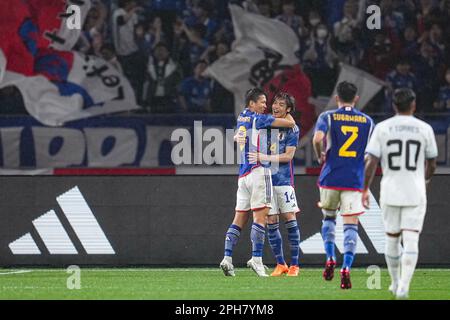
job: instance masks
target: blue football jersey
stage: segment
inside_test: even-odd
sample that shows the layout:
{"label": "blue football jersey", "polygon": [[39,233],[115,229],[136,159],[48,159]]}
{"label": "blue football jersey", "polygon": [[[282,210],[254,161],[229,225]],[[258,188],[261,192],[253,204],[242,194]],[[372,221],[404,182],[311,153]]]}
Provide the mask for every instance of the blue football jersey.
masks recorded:
{"label": "blue football jersey", "polygon": [[372,119],[362,112],[354,108],[348,107],[344,107],[339,109],[325,112],[320,115],[316,125],[315,131],[321,131],[326,133],[326,161],[322,169],[319,179],[319,186],[321,187],[339,190],[352,190],[363,191],[365,165],[364,160],[366,147],[373,129],[374,124]]}
{"label": "blue football jersey", "polygon": [[267,153],[267,134],[263,134],[260,130],[270,128],[275,119],[271,114],[260,114],[253,112],[246,108],[239,116],[237,120],[237,126],[238,134],[243,135],[246,139],[245,146],[240,146],[241,150],[241,154],[239,176],[241,177],[246,175],[251,172],[251,170],[262,165],[261,163],[249,163],[248,156],[248,152],[262,152]]}
{"label": "blue football jersey", "polygon": [[[286,147],[297,147],[299,140],[300,130],[298,126],[293,127],[295,128],[282,128],[278,129],[278,136],[274,143],[269,147],[272,155],[276,149],[278,154],[282,154],[286,152]],[[294,186],[294,182],[293,159],[289,163],[280,163],[277,172],[272,173],[272,180],[273,186]],[[273,142],[273,137],[269,140]],[[272,128],[271,133],[275,132]]]}

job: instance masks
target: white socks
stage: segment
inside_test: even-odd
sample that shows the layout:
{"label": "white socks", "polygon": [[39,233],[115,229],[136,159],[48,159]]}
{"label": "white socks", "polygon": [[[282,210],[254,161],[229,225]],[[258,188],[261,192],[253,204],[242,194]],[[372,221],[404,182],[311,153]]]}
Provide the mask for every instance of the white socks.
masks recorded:
{"label": "white socks", "polygon": [[402,250],[400,244],[401,237],[396,237],[386,236],[386,244],[385,257],[391,279],[392,280],[393,290],[396,290],[398,283],[400,279],[400,266],[402,255]]}
{"label": "white socks", "polygon": [[419,237],[419,233],[417,232],[404,230],[402,233],[403,245],[403,252],[401,260],[401,275],[399,285],[399,290],[407,292],[409,291],[409,286],[417,264],[419,247],[418,249]]}

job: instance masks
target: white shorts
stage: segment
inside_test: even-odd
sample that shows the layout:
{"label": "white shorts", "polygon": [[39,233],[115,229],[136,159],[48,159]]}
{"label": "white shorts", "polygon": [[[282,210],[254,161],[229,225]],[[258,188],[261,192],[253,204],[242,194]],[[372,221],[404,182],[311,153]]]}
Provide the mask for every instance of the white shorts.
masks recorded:
{"label": "white shorts", "polygon": [[271,208],[272,196],[272,186],[271,173],[270,169],[262,167],[257,167],[251,171],[248,175],[240,178],[238,184],[236,211],[241,211],[246,212],[250,210],[254,211],[266,208]]}
{"label": "white shorts", "polygon": [[284,213],[292,213],[290,212],[296,213],[300,211],[297,203],[295,191],[292,186],[273,186],[273,195],[272,208],[269,213],[269,215],[276,215]]}
{"label": "white shorts", "polygon": [[422,204],[418,206],[392,206],[386,205],[382,203],[381,207],[383,215],[383,221],[386,233],[397,234],[404,230],[408,230],[421,232],[422,230],[426,212],[426,203]]}
{"label": "white shorts", "polygon": [[365,209],[362,203],[362,193],[358,191],[343,191],[324,188],[320,188],[320,201],[319,206],[321,209],[333,211],[340,210],[342,216],[357,216],[365,213]]}

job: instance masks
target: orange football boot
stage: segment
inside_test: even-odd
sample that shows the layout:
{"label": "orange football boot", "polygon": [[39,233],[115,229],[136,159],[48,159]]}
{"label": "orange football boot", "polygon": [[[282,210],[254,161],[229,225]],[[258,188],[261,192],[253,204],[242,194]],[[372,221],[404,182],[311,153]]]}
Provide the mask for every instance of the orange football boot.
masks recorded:
{"label": "orange football boot", "polygon": [[294,277],[298,276],[300,267],[296,265],[291,265],[289,268],[289,270],[287,274],[287,276],[291,276]]}
{"label": "orange football boot", "polygon": [[277,276],[282,276],[284,274],[288,273],[289,269],[287,265],[286,264],[282,265],[281,264],[277,264],[276,268],[274,270],[271,275],[272,276],[276,277]]}

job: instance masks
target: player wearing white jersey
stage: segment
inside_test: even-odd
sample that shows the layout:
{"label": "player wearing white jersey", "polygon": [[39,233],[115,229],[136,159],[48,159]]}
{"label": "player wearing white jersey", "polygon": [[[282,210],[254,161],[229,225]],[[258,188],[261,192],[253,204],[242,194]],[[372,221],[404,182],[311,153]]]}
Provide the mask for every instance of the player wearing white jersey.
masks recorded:
{"label": "player wearing white jersey", "polygon": [[398,89],[394,94],[394,107],[396,111],[395,116],[378,124],[375,129],[366,150],[367,151],[365,181],[363,196],[363,203],[367,209],[369,205],[369,189],[380,159],[383,172],[383,177],[381,182],[380,201],[386,235],[386,244],[385,257],[392,283],[389,289],[398,299],[408,298],[410,283],[417,263],[419,235],[422,229],[426,211],[427,198],[426,193],[426,187],[435,171],[438,153],[434,133],[431,126],[413,116],[416,108],[415,95],[411,89]]}

